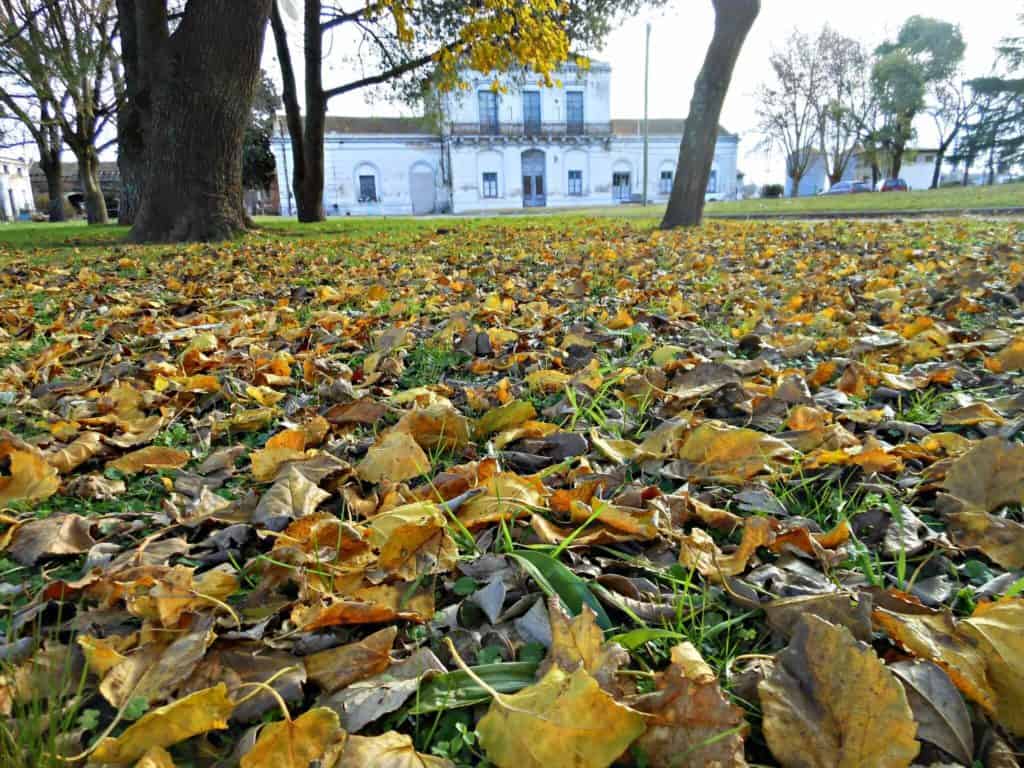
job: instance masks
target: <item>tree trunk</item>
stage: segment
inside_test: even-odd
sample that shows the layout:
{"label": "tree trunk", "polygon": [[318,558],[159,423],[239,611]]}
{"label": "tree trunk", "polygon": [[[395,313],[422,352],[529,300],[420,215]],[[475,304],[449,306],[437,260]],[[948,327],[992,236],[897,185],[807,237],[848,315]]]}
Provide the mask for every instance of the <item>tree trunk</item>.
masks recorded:
{"label": "tree trunk", "polygon": [[790,196],[792,198],[799,197],[799,186],[804,174],[800,174],[798,175],[794,174],[790,176],[791,183]]}
{"label": "tree trunk", "polygon": [[301,179],[296,179],[296,196],[298,204],[298,217],[300,222],[317,222],[325,219],[323,204],[324,178],[324,145],[325,121],[327,105],[322,81],[323,37],[320,22],[321,0],[305,0],[304,11],[305,42],[304,47],[305,91],[306,117],[303,126],[303,165],[296,164],[296,174],[301,169]]}
{"label": "tree trunk", "polygon": [[65,218],[64,197],[64,188],[61,161],[59,151],[55,153],[47,152],[40,155],[39,165],[46,178],[48,201],[48,218],[51,223],[63,222]]}
{"label": "tree trunk", "polygon": [[744,41],[760,9],[760,0],[712,0],[715,11],[715,26],[713,38],[707,51],[704,63],[695,83],[688,117],[686,121],[670,198],[661,225],[663,229],[685,226],[696,226],[701,223],[706,193],[718,135],[720,114],[736,62]]}
{"label": "tree trunk", "polygon": [[881,173],[879,165],[877,160],[872,160],[871,164],[872,176],[872,189],[875,189],[880,179]]}
{"label": "tree trunk", "polygon": [[969,186],[970,175],[971,161],[965,161],[964,170],[962,180],[962,186],[965,187]]}
{"label": "tree trunk", "polygon": [[79,178],[83,191],[87,220],[90,225],[99,224],[107,224],[109,220],[106,203],[100,183],[99,174],[99,159],[94,146],[88,145],[75,155],[78,161]]}
{"label": "tree trunk", "polygon": [[944,158],[944,151],[940,149],[936,156],[935,164],[930,189],[938,189],[941,179],[941,169]]}
{"label": "tree trunk", "polygon": [[242,157],[244,136],[258,80],[265,28],[270,14],[271,0],[189,0],[178,26],[160,51],[139,49],[140,60],[155,68],[149,79],[151,112],[143,133],[145,153],[141,163],[141,198],[131,235],[135,241],[223,240],[237,235],[246,228],[242,190]]}

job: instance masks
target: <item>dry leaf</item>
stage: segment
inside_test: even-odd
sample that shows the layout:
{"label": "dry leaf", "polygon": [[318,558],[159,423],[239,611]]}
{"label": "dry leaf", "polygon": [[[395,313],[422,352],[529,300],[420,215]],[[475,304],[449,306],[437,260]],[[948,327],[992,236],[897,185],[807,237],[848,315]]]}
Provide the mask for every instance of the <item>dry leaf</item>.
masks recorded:
{"label": "dry leaf", "polygon": [[107,463],[107,467],[115,469],[126,475],[133,475],[143,471],[150,471],[179,469],[187,464],[191,457],[187,451],[180,450],[158,446],[149,446],[128,454]]}
{"label": "dry leaf", "polygon": [[412,739],[408,736],[391,730],[378,736],[366,737],[354,735],[348,737],[344,750],[336,768],[420,768],[453,768],[454,764],[446,759],[416,752]]}
{"label": "dry leaf", "polygon": [[318,652],[307,656],[303,660],[308,678],[319,685],[325,692],[333,692],[357,681],[385,671],[391,664],[390,653],[397,634],[397,627],[391,626],[373,633],[361,641]]}
{"label": "dry leaf", "polygon": [[782,765],[815,768],[853,768],[857,766],[871,766],[901,768],[912,763],[920,748],[915,738],[917,728],[903,688],[869,647],[856,641],[848,630],[809,614],[801,619],[787,648],[778,654],[772,672],[758,686],[763,714],[763,731],[772,753]]}
{"label": "dry leaf", "polygon": [[225,728],[234,705],[228,697],[226,685],[221,684],[197,692],[159,708],[149,711],[116,738],[107,737],[99,743],[91,757],[95,762],[126,765],[139,759],[154,747],[165,748],[196,735]]}
{"label": "dry leaf", "polygon": [[370,448],[365,458],[357,467],[356,472],[362,480],[372,483],[387,481],[395,483],[424,475],[430,472],[430,460],[413,438],[404,432],[393,431],[388,433],[375,445]]}
{"label": "dry leaf", "polygon": [[497,696],[492,701],[487,713],[477,725],[481,745],[491,761],[500,768],[550,768],[557,765],[571,765],[577,768],[604,768],[612,764],[645,729],[643,715],[619,704],[600,688],[596,680],[581,667],[570,675],[557,666],[552,666],[538,682],[514,694]]}
{"label": "dry leaf", "polygon": [[948,492],[962,501],[972,510],[991,513],[1003,505],[1024,503],[1024,446],[1010,443],[1001,438],[993,436],[986,439],[954,461],[947,471],[943,486]]}
{"label": "dry leaf", "polygon": [[0,506],[6,506],[14,502],[36,502],[50,497],[58,490],[60,483],[57,469],[49,464],[38,450],[5,432],[0,432],[0,466],[4,467],[0,472]]}
{"label": "dry leaf", "polygon": [[640,697],[633,702],[634,707],[650,716],[647,731],[635,742],[638,749],[652,768],[702,768],[706,766],[746,768],[743,738],[747,728],[742,709],[728,702],[714,673],[689,642],[672,648],[670,667],[658,675],[656,692]]}
{"label": "dry leaf", "polygon": [[311,762],[322,759],[334,741],[344,737],[336,712],[323,707],[318,707],[307,711],[294,720],[289,719],[264,725],[253,748],[242,757],[240,763],[241,768],[308,768]]}

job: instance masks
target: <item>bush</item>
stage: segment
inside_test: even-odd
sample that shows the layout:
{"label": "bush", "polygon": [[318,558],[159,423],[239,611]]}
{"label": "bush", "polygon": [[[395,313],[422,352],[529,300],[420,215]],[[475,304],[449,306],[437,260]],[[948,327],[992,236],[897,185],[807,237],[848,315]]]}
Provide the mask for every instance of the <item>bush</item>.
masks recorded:
{"label": "bush", "polygon": [[[34,203],[37,214],[42,214],[47,217],[49,212],[49,197],[45,194],[40,194],[35,196]],[[74,218],[77,213],[73,205],[65,198],[64,203],[64,211],[65,219],[70,220]]]}
{"label": "bush", "polygon": [[767,184],[762,186],[761,191],[761,197],[766,198],[781,198],[784,193],[784,186],[781,184]]}

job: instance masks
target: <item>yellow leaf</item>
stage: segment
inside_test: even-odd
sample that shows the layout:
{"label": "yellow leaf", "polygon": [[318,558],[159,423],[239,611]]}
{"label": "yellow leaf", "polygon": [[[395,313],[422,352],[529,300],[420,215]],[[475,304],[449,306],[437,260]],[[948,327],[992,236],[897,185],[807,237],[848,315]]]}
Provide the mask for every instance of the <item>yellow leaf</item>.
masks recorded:
{"label": "yellow leaf", "polygon": [[770,471],[779,464],[795,457],[796,453],[787,443],[774,437],[751,429],[732,427],[719,422],[709,421],[701,424],[689,434],[678,453],[679,458],[695,464],[699,476],[726,482],[742,483],[760,473]]}
{"label": "yellow leaf", "polygon": [[6,506],[14,501],[25,502],[41,501],[54,494],[61,487],[57,469],[49,464],[38,450],[12,436],[0,435],[0,463],[6,462],[8,466],[0,475],[0,506]]}
{"label": "yellow leaf", "polygon": [[482,525],[529,515],[533,507],[542,506],[549,492],[537,477],[525,477],[506,472],[496,474],[488,478],[483,486],[484,493],[469,500],[459,509],[458,518],[468,528],[474,528]]}
{"label": "yellow leaf", "polygon": [[325,707],[319,707],[309,710],[294,720],[286,720],[265,725],[261,730],[253,748],[242,757],[240,763],[241,768],[307,768],[314,761],[320,760],[335,741],[344,737],[337,713]]}
{"label": "yellow leaf", "polygon": [[548,768],[571,765],[575,768],[604,768],[612,764],[645,729],[642,715],[618,703],[600,688],[596,680],[581,667],[569,675],[558,666],[552,666],[539,681],[515,694],[494,696],[487,713],[477,725],[481,745],[489,758],[500,768]]}
{"label": "yellow leaf", "polygon": [[457,547],[449,533],[445,516],[438,506],[430,502],[420,502],[404,505],[377,515],[369,523],[371,545],[380,553],[376,567],[389,576],[409,581],[428,575],[448,572],[455,567],[458,555]]}
{"label": "yellow leaf", "polygon": [[63,474],[67,474],[99,454],[103,449],[99,433],[93,432],[83,432],[71,444],[47,456],[47,462]]}
{"label": "yellow leaf", "polygon": [[133,768],[175,768],[173,760],[171,756],[166,750],[159,746],[155,746],[148,750],[139,760]]}
{"label": "yellow leaf", "polygon": [[1024,600],[1017,598],[1005,598],[997,602],[979,604],[973,615],[960,623],[966,635],[977,641],[987,666],[987,676],[996,694],[997,703],[995,715],[996,719],[1016,736],[1024,736]]}
{"label": "yellow leaf", "polygon": [[394,431],[407,433],[423,448],[427,450],[438,448],[449,450],[461,449],[466,446],[470,439],[470,422],[449,403],[434,403],[425,408],[418,408],[405,414],[395,426]]}
{"label": "yellow leaf", "polygon": [[371,447],[363,460],[356,468],[357,473],[362,480],[372,483],[380,483],[384,481],[395,483],[421,476],[430,471],[430,460],[414,439],[406,432],[392,431],[382,437],[377,444]]}
{"label": "yellow leaf", "polygon": [[525,422],[536,418],[537,414],[533,404],[528,401],[516,400],[491,410],[478,419],[474,426],[474,436],[478,439],[484,439],[497,432],[517,426]]}
{"label": "yellow leaf", "polygon": [[227,720],[235,706],[227,694],[227,688],[223,683],[211,688],[204,689],[164,706],[148,712],[116,738],[105,738],[93,752],[92,759],[97,762],[118,765],[126,765],[139,759],[154,747],[165,748],[196,735],[215,730],[227,728]]}
{"label": "yellow leaf", "polygon": [[563,372],[550,369],[531,372],[526,377],[526,382],[529,389],[535,392],[550,393],[562,391],[571,380],[571,376]]}
{"label": "yellow leaf", "polygon": [[443,758],[416,752],[412,739],[407,735],[390,731],[377,736],[367,737],[353,735],[348,737],[337,768],[408,768],[452,768],[453,763]]}
{"label": "yellow leaf", "polygon": [[107,466],[128,475],[133,475],[143,471],[152,471],[170,469],[178,469],[186,465],[190,459],[190,454],[185,451],[159,446],[149,446],[125,455],[118,459],[108,462]]}
{"label": "yellow leaf", "polygon": [[773,670],[758,686],[763,714],[763,732],[772,752],[782,765],[806,768],[856,768],[863,766],[882,768],[902,768],[910,765],[921,747],[916,739],[917,726],[902,686],[868,645],[856,641],[846,627],[838,626],[813,615],[804,615],[797,626],[789,645],[777,655]]}

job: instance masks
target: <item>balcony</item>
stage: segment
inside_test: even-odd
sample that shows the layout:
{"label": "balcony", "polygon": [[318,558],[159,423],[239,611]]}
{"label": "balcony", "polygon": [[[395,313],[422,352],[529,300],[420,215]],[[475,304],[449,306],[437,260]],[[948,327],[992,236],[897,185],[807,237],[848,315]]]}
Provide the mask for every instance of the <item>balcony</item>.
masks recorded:
{"label": "balcony", "polygon": [[563,122],[520,122],[516,123],[510,122],[492,123],[491,122],[450,123],[450,132],[453,137],[466,137],[485,138],[489,137],[522,138],[545,140],[579,137],[604,138],[611,135],[611,122],[595,123]]}

